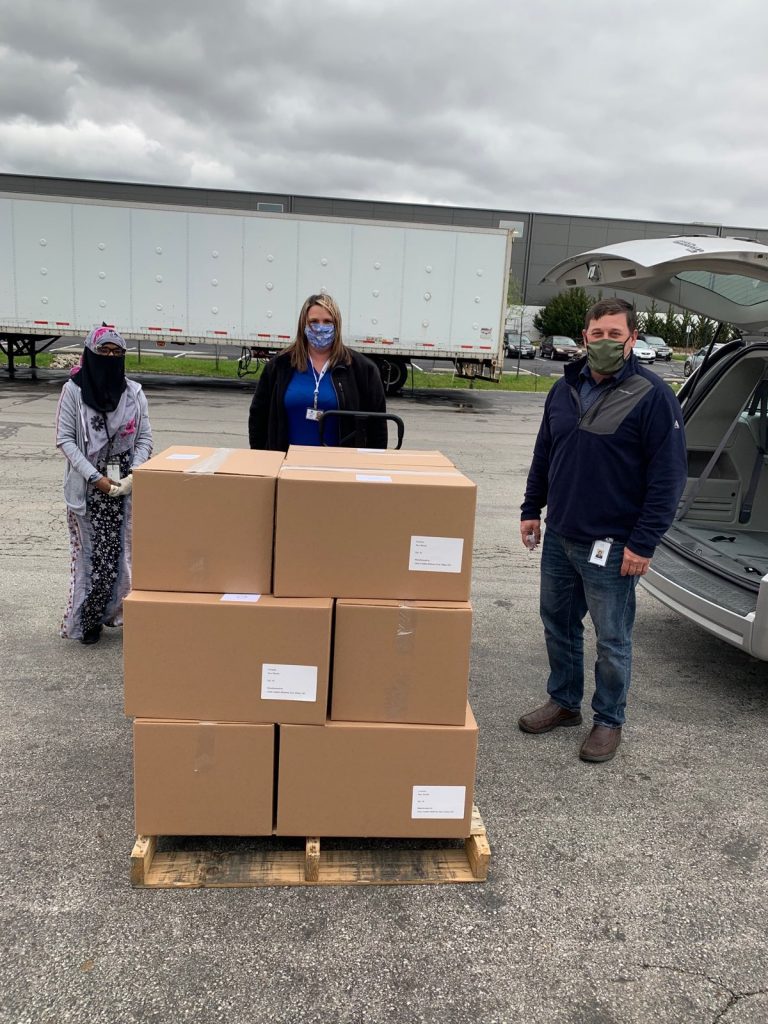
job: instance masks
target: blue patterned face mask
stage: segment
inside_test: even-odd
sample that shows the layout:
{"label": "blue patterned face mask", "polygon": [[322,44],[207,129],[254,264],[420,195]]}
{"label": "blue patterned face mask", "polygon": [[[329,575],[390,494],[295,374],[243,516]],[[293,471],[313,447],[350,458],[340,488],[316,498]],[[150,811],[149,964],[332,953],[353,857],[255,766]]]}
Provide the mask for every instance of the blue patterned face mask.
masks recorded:
{"label": "blue patterned face mask", "polygon": [[326,350],[332,346],[335,338],[335,326],[332,324],[308,324],[305,328],[304,332],[308,343],[318,350]]}

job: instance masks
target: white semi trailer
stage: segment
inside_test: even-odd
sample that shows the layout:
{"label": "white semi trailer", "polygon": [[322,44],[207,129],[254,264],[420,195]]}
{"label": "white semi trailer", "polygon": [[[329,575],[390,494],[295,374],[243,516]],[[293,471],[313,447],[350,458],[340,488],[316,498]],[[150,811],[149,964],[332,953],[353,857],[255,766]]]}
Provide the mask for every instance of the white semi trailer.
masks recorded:
{"label": "white semi trailer", "polygon": [[403,386],[409,361],[452,361],[458,375],[498,381],[503,365],[503,333],[512,236],[506,231],[313,217],[268,213],[0,193],[0,347],[7,355],[12,376],[14,355],[34,355],[61,337],[79,338],[104,321],[138,344],[240,346],[244,367],[252,355],[262,358],[290,344],[300,308],[308,294],[326,291],[341,304],[346,342],[376,360],[389,393]]}

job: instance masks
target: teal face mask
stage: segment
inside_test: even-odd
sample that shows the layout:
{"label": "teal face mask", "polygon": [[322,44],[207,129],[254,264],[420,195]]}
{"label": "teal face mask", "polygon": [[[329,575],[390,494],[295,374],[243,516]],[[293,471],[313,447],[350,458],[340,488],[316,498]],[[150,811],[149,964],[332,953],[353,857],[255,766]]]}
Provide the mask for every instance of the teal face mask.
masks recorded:
{"label": "teal face mask", "polygon": [[625,362],[624,349],[628,339],[619,342],[608,337],[587,343],[587,358],[589,369],[602,376],[610,376],[615,374],[623,368]]}

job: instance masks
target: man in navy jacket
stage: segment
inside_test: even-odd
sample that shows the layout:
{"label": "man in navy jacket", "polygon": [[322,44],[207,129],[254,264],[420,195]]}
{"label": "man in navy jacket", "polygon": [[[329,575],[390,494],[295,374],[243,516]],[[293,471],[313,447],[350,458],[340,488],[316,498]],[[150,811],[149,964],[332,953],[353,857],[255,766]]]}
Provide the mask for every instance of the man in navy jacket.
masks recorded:
{"label": "man in navy jacket", "polygon": [[587,312],[584,333],[588,356],[565,367],[563,376],[549,392],[526,486],[520,525],[523,544],[532,550],[541,541],[541,512],[548,508],[542,555],[540,607],[550,667],[547,704],[519,718],[519,727],[527,733],[544,733],[560,726],[579,726],[584,685],[583,650],[583,619],[589,611],[597,636],[593,728],[579,750],[582,761],[610,761],[619,746],[631,673],[636,580],[647,572],[656,545],[671,524],[687,478],[687,456],[680,405],[666,382],[639,364],[632,352],[638,334],[633,306],[621,299],[604,299]]}

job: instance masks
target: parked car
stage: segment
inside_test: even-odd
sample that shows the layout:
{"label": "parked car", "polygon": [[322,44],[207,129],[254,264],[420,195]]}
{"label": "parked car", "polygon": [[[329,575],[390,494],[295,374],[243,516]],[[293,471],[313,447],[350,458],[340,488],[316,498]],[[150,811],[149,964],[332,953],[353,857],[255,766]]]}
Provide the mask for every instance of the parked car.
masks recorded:
{"label": "parked car", "polygon": [[[686,358],[684,365],[684,375],[687,379],[702,362],[709,346],[703,346]],[[712,349],[713,353],[723,347],[723,343],[716,343]]]}
{"label": "parked car", "polygon": [[585,354],[585,349],[576,343],[572,338],[564,336],[547,336],[542,341],[540,345],[539,354],[541,358],[569,360],[574,360],[579,358]]}
{"label": "parked car", "polygon": [[768,244],[719,236],[687,236],[637,240],[608,246],[568,258],[550,271],[546,279],[558,287],[581,286],[630,291],[674,305],[738,328],[741,338],[718,345],[702,366],[705,350],[694,353],[686,370],[689,374],[679,393],[685,429],[688,458],[688,482],[674,522],[657,547],[642,586],[656,598],[708,632],[759,659],[768,661],[768,461],[764,455],[768,433]]}
{"label": "parked car", "polygon": [[671,361],[673,354],[673,349],[660,337],[642,333],[638,333],[638,345],[641,341],[646,345],[654,349],[657,358],[667,361]]}
{"label": "parked car", "polygon": [[505,332],[505,355],[510,358],[523,358],[534,359],[536,350],[527,335],[522,335],[511,332]]}
{"label": "parked car", "polygon": [[641,362],[651,364],[655,361],[656,355],[655,349],[638,339],[633,349],[636,358]]}

